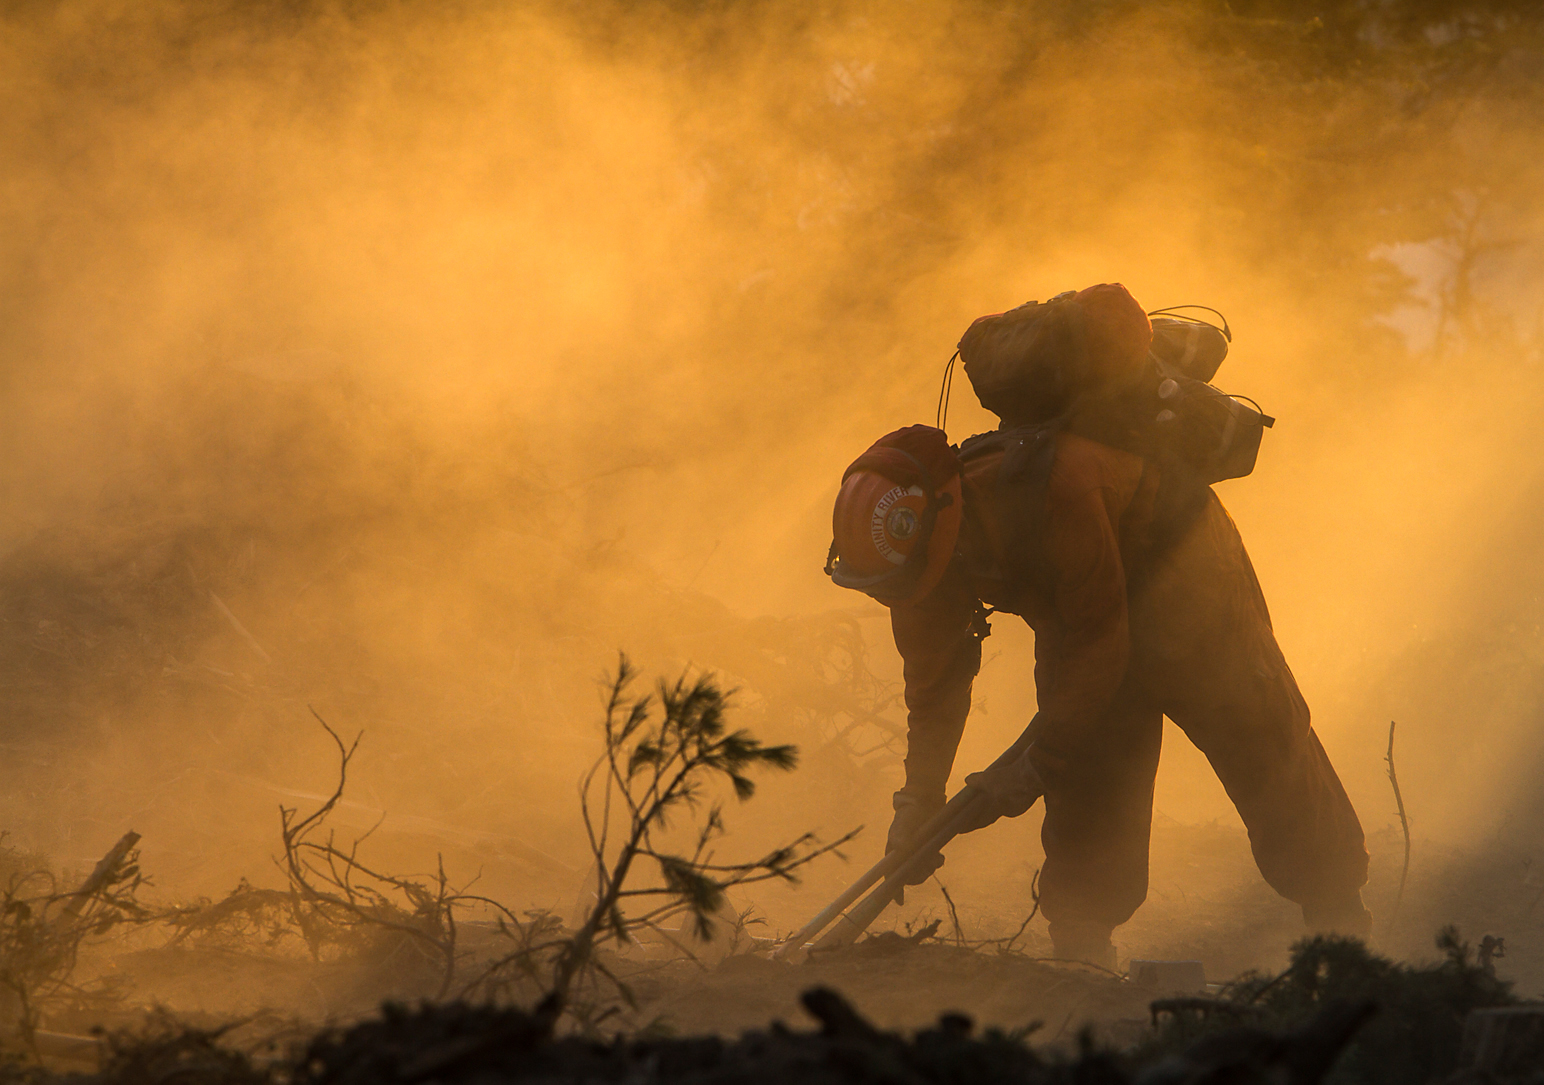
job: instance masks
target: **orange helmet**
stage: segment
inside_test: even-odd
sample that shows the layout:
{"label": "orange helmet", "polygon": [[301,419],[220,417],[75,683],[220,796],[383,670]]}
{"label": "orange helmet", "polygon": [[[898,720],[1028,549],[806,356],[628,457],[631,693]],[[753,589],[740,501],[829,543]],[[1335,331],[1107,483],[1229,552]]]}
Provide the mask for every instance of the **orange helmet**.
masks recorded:
{"label": "orange helmet", "polygon": [[927,426],[910,426],[883,437],[846,470],[833,512],[833,541],[825,570],[838,585],[864,591],[886,605],[920,600],[938,584],[952,557],[963,517],[960,464],[943,431]]}

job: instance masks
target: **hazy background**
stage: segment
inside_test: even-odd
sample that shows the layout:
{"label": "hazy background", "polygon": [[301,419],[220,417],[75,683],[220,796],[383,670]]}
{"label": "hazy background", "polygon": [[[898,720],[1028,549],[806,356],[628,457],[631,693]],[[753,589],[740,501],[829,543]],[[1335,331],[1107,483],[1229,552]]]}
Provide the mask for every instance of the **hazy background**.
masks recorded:
{"label": "hazy background", "polygon": [[[1254,476],[1218,487],[1247,541],[1319,731],[1371,834],[1393,824],[1383,760],[1389,719],[1399,720],[1399,774],[1428,866],[1459,845],[1498,854],[1526,904],[1532,857],[1543,853],[1544,643],[1540,636],[1544,234],[1544,19],[1528,4],[1212,3],[133,3],[12,3],[0,20],[0,825],[12,839],[84,866],[130,826],[145,834],[146,864],[169,894],[215,893],[269,870],[279,803],[331,788],[331,748],[305,706],[365,740],[350,791],[360,829],[388,810],[379,844],[417,862],[433,852],[511,898],[560,903],[583,872],[573,782],[598,747],[596,679],[624,648],[651,674],[696,663],[741,686],[742,723],[805,749],[806,766],[730,818],[747,850],[809,827],[829,837],[868,822],[859,860],[876,852],[896,778],[897,662],[881,609],[821,576],[839,471],[881,432],[933,418],[942,367],[973,317],[1100,281],[1123,281],[1148,308],[1198,301],[1226,312],[1237,338],[1217,381],[1277,415]],[[1029,634],[999,618],[959,774],[994,756],[1033,711]],[[1167,744],[1157,803],[1164,824],[1237,823],[1204,761],[1179,738]],[[968,843],[953,869],[996,892],[1039,863],[1029,822]],[[956,440],[994,424],[959,379],[948,422]],[[853,873],[837,865],[781,906],[791,917]]]}

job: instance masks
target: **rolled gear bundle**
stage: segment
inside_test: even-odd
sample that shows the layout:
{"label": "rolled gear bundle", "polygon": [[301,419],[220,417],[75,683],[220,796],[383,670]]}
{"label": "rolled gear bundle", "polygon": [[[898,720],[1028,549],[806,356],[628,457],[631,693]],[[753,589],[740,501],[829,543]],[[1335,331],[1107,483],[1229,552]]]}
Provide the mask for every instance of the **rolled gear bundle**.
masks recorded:
{"label": "rolled gear bundle", "polygon": [[1068,291],[1043,303],[1032,301],[1003,313],[984,316],[973,322],[959,342],[959,354],[968,378],[983,407],[997,415],[1007,425],[1036,424],[1062,414],[1081,393],[1118,391],[1144,375],[1154,330],[1142,308],[1122,284],[1099,284],[1077,292]]}
{"label": "rolled gear bundle", "polygon": [[1160,315],[1163,310],[1149,314],[1153,333],[1151,354],[1158,363],[1186,377],[1203,382],[1210,382],[1227,356],[1232,336],[1226,325],[1220,329],[1205,321],[1184,316]]}
{"label": "rolled gear bundle", "polygon": [[833,538],[825,571],[837,585],[865,592],[885,605],[919,601],[939,583],[953,555],[963,517],[960,460],[942,430],[918,424],[892,432],[877,441],[846,469],[833,511]]}

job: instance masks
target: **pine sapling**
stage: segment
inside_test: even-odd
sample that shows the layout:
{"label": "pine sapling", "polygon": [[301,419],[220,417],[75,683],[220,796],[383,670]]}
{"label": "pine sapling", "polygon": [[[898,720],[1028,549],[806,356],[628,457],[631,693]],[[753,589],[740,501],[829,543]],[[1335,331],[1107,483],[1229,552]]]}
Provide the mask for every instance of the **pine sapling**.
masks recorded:
{"label": "pine sapling", "polygon": [[[624,654],[608,684],[604,723],[605,751],[580,781],[580,804],[597,875],[595,901],[577,931],[558,947],[549,998],[565,1004],[578,977],[595,969],[617,982],[596,959],[596,949],[605,942],[627,943],[635,932],[676,914],[688,917],[695,936],[705,941],[715,936],[711,917],[723,906],[727,888],[773,879],[795,881],[797,869],[851,839],[853,833],[825,846],[808,832],[758,859],[742,863],[719,863],[712,848],[725,831],[721,804],[712,801],[701,818],[690,855],[668,851],[660,839],[675,814],[700,810],[710,787],[727,781],[740,802],[752,797],[756,786],[749,773],[759,769],[789,771],[796,765],[797,749],[788,745],[766,745],[744,730],[729,731],[724,720],[728,697],[710,674],[657,683],[658,715],[654,696],[631,694],[635,672]],[[637,866],[645,862],[658,871],[658,884],[636,885]],[[630,915],[626,908],[635,903],[643,909]]]}

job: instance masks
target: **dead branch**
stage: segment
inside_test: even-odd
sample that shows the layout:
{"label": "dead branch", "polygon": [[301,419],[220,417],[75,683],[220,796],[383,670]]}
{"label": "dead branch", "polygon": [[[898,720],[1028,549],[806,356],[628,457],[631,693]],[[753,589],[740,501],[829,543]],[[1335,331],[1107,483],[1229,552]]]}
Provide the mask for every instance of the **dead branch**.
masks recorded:
{"label": "dead branch", "polygon": [[14,1030],[32,1055],[40,1057],[39,1030],[47,1006],[61,998],[81,990],[70,982],[81,947],[88,939],[104,934],[122,922],[143,923],[156,917],[135,898],[143,881],[137,862],[138,833],[129,832],[112,847],[77,890],[61,894],[52,873],[40,869],[15,875],[0,890],[0,994],[9,993],[15,1018]]}
{"label": "dead branch", "polygon": [[[488,848],[502,858],[517,860],[537,868],[559,874],[579,874],[577,870],[569,864],[536,848],[514,836],[472,829],[434,819],[393,810],[390,814],[390,831],[432,838],[466,849]],[[292,800],[323,803],[329,796],[292,788],[282,787],[258,778],[221,770],[209,770],[213,775]],[[387,811],[345,798],[336,804],[328,819],[352,828],[363,822],[378,824],[385,820]]]}
{"label": "dead branch", "polygon": [[342,800],[349,767],[362,736],[347,744],[313,708],[312,714],[334,742],[339,754],[338,781],[327,800],[309,815],[299,818],[297,808],[280,806],[283,868],[290,882],[293,918],[315,957],[326,942],[343,930],[372,930],[396,933],[440,960],[441,979],[438,995],[444,997],[454,982],[457,959],[454,909],[471,899],[451,888],[442,861],[429,884],[376,870],[360,861],[357,850],[369,832],[355,839],[345,850],[330,832],[323,842],[312,837]]}
{"label": "dead branch", "polygon": [[61,919],[72,920],[78,916],[83,908],[106,886],[111,884],[140,839],[140,834],[131,830],[124,835],[95,866],[92,872],[75,892],[70,896],[61,913]]}
{"label": "dead branch", "polygon": [[1389,923],[1389,929],[1392,930],[1396,924],[1408,875],[1411,850],[1411,838],[1406,811],[1397,777],[1394,759],[1394,738],[1396,723],[1391,720],[1386,758],[1387,772],[1396,801],[1398,814],[1403,835],[1404,847],[1403,862],[1399,884]]}
{"label": "dead branch", "polygon": [[956,944],[962,946],[966,943],[956,907],[944,883],[935,874],[931,877],[938,885],[943,895],[950,913],[951,921],[954,929]]}
{"label": "dead branch", "polygon": [[1003,952],[1011,952],[1014,944],[1027,928],[1040,909],[1040,894],[1038,888],[1038,881],[1041,869],[1037,868],[1032,876],[1030,889],[1033,905],[1032,909],[1016,932],[1007,942],[1003,948]]}

